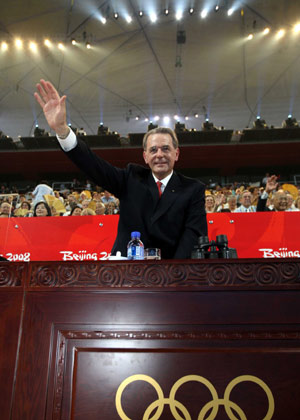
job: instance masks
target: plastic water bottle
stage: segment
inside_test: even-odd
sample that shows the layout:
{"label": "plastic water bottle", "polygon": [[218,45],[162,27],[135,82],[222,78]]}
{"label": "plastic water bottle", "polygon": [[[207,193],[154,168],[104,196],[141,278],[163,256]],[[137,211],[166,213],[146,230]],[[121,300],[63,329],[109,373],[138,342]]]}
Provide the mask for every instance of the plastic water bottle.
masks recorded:
{"label": "plastic water bottle", "polygon": [[131,232],[131,239],[128,244],[127,247],[127,256],[128,260],[143,260],[144,258],[144,244],[140,239],[141,233],[136,231],[135,232]]}

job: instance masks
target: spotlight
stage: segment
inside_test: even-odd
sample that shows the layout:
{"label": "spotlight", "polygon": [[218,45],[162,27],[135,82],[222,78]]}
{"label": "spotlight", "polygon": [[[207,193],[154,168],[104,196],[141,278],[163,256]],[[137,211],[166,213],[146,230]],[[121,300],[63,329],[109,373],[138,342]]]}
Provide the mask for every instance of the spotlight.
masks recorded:
{"label": "spotlight", "polygon": [[157,114],[154,118],[154,121],[159,121],[160,118]]}
{"label": "spotlight", "polygon": [[151,12],[149,16],[151,22],[154,23],[157,21],[157,15],[153,12]]}
{"label": "spotlight", "polygon": [[252,33],[248,35],[247,40],[252,40],[254,36]]}
{"label": "spotlight", "polygon": [[175,114],[173,118],[177,121],[179,120],[179,117],[176,113],[176,116]]}
{"label": "spotlight", "polygon": [[290,114],[286,120],[284,122],[283,120],[282,127],[285,128],[299,128],[299,125],[295,117],[294,119],[291,114]]}
{"label": "spotlight", "polygon": [[164,13],[166,16],[169,15],[169,9],[164,9]]}
{"label": "spotlight", "polygon": [[139,11],[139,16],[142,17],[143,17],[144,14],[142,10]]}
{"label": "spotlight", "polygon": [[132,21],[132,17],[130,15],[126,15],[125,18],[125,20],[128,22],[126,23],[131,23]]}
{"label": "spotlight", "polygon": [[213,122],[211,122],[210,123],[209,118],[206,118],[205,122],[202,123],[202,130],[205,131],[215,131],[218,129],[214,126]]}
{"label": "spotlight", "polygon": [[270,28],[268,27],[266,27],[263,32],[263,35],[266,35],[270,33]]}
{"label": "spotlight", "polygon": [[282,38],[285,34],[285,30],[284,29],[280,29],[277,33],[276,36],[278,39]]}
{"label": "spotlight", "polygon": [[198,118],[199,116],[198,112],[197,114],[196,112],[194,115],[195,118]]}
{"label": "spotlight", "polygon": [[49,49],[52,45],[52,44],[49,39],[45,39],[44,41],[44,45],[48,47]]}
{"label": "spotlight", "polygon": [[105,17],[101,16],[100,19],[100,21],[103,23],[101,24],[106,24],[107,20]]}
{"label": "spotlight", "polygon": [[146,122],[150,121],[148,120],[150,119],[146,117],[144,120]]}
{"label": "spotlight", "polygon": [[86,42],[86,47],[87,49],[91,49],[91,45],[90,42]]}
{"label": "spotlight", "polygon": [[63,43],[58,43],[58,47],[60,50],[64,50],[64,46]]}
{"label": "spotlight", "polygon": [[186,129],[185,124],[183,124],[178,121],[175,125],[174,129],[176,133],[180,133],[186,131]]}
{"label": "spotlight", "polygon": [[300,31],[300,23],[297,23],[294,27],[293,29],[295,33],[299,33]]}
{"label": "spotlight", "polygon": [[135,119],[136,120],[138,121],[140,118],[139,116],[136,116]]}
{"label": "spotlight", "polygon": [[34,130],[34,137],[43,137],[48,136],[48,133],[44,130],[46,129],[39,128],[37,124]]}
{"label": "spotlight", "polygon": [[207,9],[203,9],[201,13],[201,17],[202,19],[206,18],[208,14],[208,10]]}
{"label": "spotlight", "polygon": [[183,14],[181,10],[178,10],[176,13],[176,20],[181,20],[183,16]]}
{"label": "spotlight", "polygon": [[73,39],[71,41],[72,45],[76,45],[77,43],[75,38],[71,38]]}
{"label": "spotlight", "polygon": [[37,44],[34,42],[32,40],[29,44],[29,47],[31,51],[36,52],[37,52]]}
{"label": "spotlight", "polygon": [[259,116],[258,115],[256,119],[253,123],[253,128],[256,129],[267,129],[269,128],[266,123],[266,121]]}
{"label": "spotlight", "polygon": [[158,125],[156,125],[151,122],[150,123],[148,126],[147,131],[149,131],[158,127]]}
{"label": "spotlight", "polygon": [[119,15],[116,11],[114,14],[114,18],[117,20],[119,17]]}
{"label": "spotlight", "polygon": [[23,42],[22,40],[18,38],[18,39],[15,40],[15,44],[18,49],[21,49],[23,46]]}
{"label": "spotlight", "polygon": [[214,11],[217,12],[220,10],[220,7],[218,3],[214,8]]}
{"label": "spotlight", "polygon": [[191,7],[189,10],[189,14],[192,15],[194,12],[194,8]]}
{"label": "spotlight", "polygon": [[234,9],[233,8],[230,8],[229,10],[228,8],[227,15],[230,16],[234,13]]}
{"label": "spotlight", "polygon": [[103,123],[100,123],[100,124],[97,131],[97,135],[105,135],[109,134],[109,131],[108,127],[103,125]]}
{"label": "spotlight", "polygon": [[185,120],[188,121],[189,119],[189,117],[187,116],[185,116]]}
{"label": "spotlight", "polygon": [[2,41],[1,45],[1,49],[2,51],[6,51],[8,49],[8,45],[7,42],[3,41]]}
{"label": "spotlight", "polygon": [[168,116],[164,116],[163,118],[163,122],[166,126],[167,125],[170,123],[170,117]]}

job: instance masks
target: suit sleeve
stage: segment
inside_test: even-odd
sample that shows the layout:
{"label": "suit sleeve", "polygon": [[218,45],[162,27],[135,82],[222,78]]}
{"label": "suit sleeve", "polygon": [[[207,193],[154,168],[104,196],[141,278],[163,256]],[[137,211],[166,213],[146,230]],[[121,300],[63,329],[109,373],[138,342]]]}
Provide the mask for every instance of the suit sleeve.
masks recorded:
{"label": "suit sleeve", "polygon": [[174,257],[176,259],[183,259],[190,258],[195,245],[197,245],[199,236],[207,236],[207,224],[205,208],[204,189],[204,185],[197,183],[194,193],[191,200],[190,204],[187,209],[184,226]]}

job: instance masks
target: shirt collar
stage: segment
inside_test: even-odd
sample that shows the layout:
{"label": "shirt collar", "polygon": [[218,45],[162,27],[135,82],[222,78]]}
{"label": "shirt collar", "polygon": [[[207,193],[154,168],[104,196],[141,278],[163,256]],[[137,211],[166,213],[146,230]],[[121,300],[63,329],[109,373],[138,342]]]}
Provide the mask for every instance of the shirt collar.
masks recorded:
{"label": "shirt collar", "polygon": [[155,181],[156,184],[158,180],[159,181],[165,186],[163,187],[166,187],[170,179],[173,174],[173,169],[172,171],[169,175],[164,178],[160,180],[152,173],[153,177]]}

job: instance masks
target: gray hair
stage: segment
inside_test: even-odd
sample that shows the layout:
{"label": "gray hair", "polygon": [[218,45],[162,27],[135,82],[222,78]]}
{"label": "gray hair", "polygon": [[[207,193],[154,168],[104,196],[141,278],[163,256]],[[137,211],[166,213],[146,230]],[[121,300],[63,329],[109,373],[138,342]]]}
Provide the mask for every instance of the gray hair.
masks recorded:
{"label": "gray hair", "polygon": [[166,127],[158,127],[156,128],[151,130],[146,133],[143,138],[143,148],[146,152],[147,145],[147,141],[149,136],[156,134],[168,134],[170,135],[172,139],[172,143],[175,149],[177,149],[179,145],[179,144],[175,131],[170,128]]}

